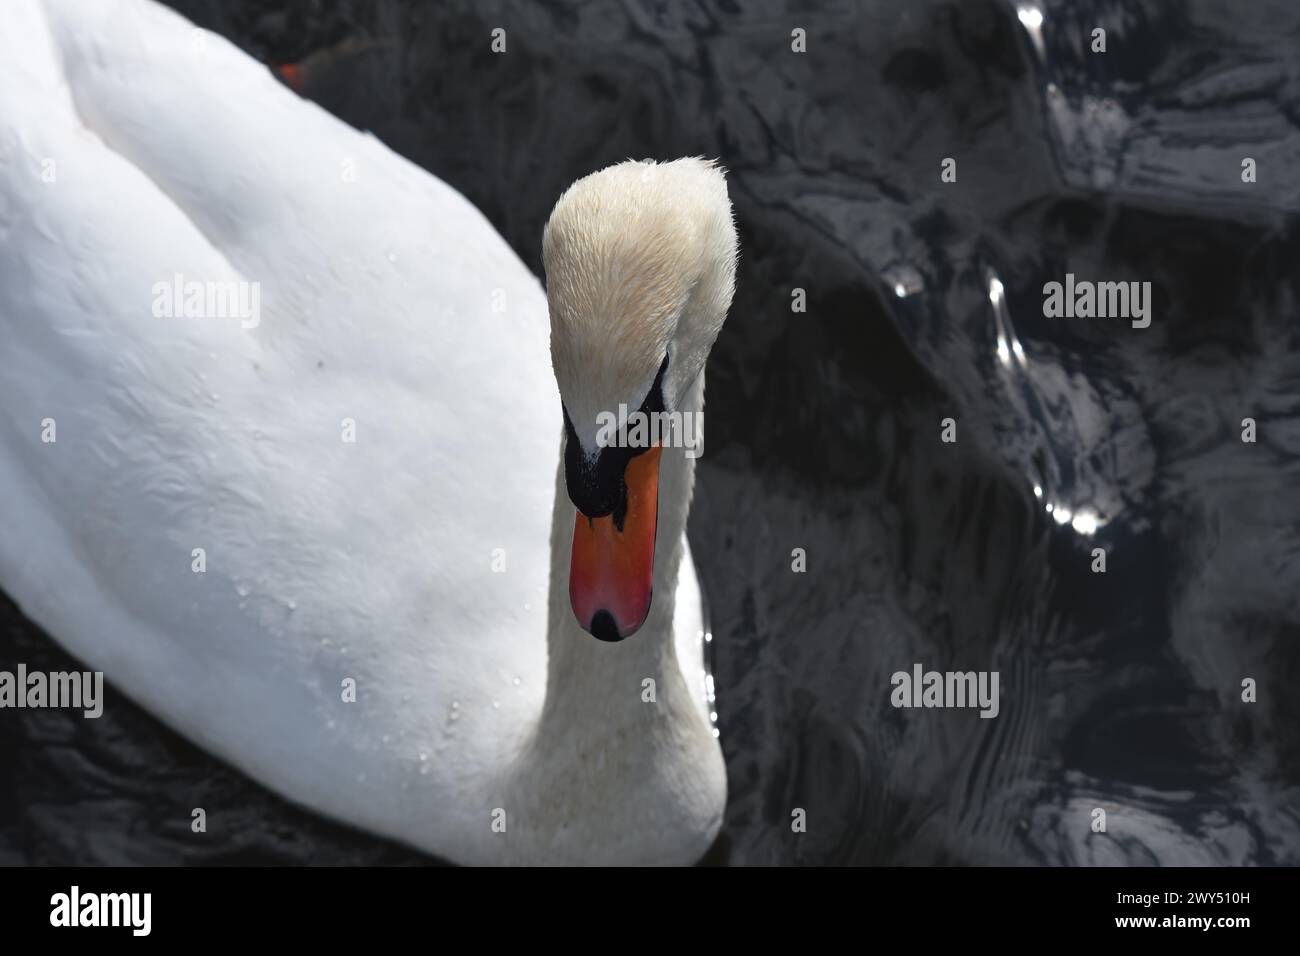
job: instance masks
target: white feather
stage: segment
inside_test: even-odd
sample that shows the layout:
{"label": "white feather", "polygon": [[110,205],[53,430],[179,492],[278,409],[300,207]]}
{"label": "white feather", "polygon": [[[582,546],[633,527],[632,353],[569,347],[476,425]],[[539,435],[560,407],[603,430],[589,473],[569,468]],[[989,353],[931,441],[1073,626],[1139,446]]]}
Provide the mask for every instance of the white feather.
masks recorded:
{"label": "white feather", "polygon": [[[0,585],[60,643],[161,719],[278,792],[318,811],[459,862],[691,862],[709,845],[721,821],[726,774],[703,707],[698,589],[688,565],[674,629],[674,594],[690,485],[690,462],[666,465],[661,590],[644,634],[607,646],[578,631],[566,599],[572,508],[557,477],[561,402],[548,360],[547,304],[542,288],[480,213],[448,186],[289,91],[233,46],[144,0],[10,0],[0,24],[0,319],[0,487],[8,520],[0,541]],[[261,319],[155,316],[156,287],[176,277],[257,283]],[[702,376],[681,386],[682,401],[702,400]],[[658,703],[641,702],[641,680],[656,677]],[[43,421],[55,421],[57,441],[42,442]],[[356,703],[343,701],[346,680],[356,681]],[[355,422],[355,442],[343,441],[344,419]],[[207,572],[191,570],[201,547]],[[702,368],[707,346],[688,355]]]}

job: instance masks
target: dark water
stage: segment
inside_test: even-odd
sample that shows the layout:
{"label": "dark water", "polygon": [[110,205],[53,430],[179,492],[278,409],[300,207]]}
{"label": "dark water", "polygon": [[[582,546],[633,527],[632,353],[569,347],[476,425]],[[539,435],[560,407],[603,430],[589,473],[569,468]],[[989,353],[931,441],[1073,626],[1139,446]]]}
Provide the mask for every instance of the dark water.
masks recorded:
{"label": "dark water", "polygon": [[[718,706],[732,794],[723,836],[711,859],[736,863],[1300,864],[1300,8],[1290,1],[1026,3],[950,2],[778,4],[343,2],[332,5],[176,0],[171,5],[271,64],[301,63],[305,94],[450,182],[476,203],[537,272],[542,224],[558,193],[575,177],[628,156],[717,155],[728,167],[743,249],[736,302],[708,367],[709,445],[700,468],[690,534],[713,615]],[[425,858],[287,806],[118,699],[94,722],[55,712],[10,712],[0,726],[0,862],[404,862]],[[999,670],[1001,715],[890,707],[890,675],[917,662],[938,670]],[[1153,321],[1044,318],[1042,286],[1070,272],[1082,279],[1150,281]],[[72,664],[10,606],[0,606],[0,664],[59,669]],[[209,839],[198,846],[187,826],[192,806],[209,807]],[[490,54],[492,28],[507,30],[507,54]],[[1089,52],[1093,26],[1107,30],[1107,53]],[[942,158],[957,159],[957,182],[940,182]],[[790,52],[793,28],[807,30],[807,54]],[[791,572],[791,549],[806,549],[807,573]],[[1242,183],[1242,157],[1257,160],[1257,182]],[[792,809],[807,811],[807,833],[791,833]],[[1107,810],[1107,833],[1092,833],[1093,808]],[[1244,417],[1257,420],[1258,441],[1241,442]],[[958,441],[940,442],[943,418],[955,419]],[[1093,548],[1106,549],[1107,573],[1092,573]],[[793,288],[806,289],[807,312],[791,312]],[[1240,699],[1246,677],[1257,681],[1257,703]]]}

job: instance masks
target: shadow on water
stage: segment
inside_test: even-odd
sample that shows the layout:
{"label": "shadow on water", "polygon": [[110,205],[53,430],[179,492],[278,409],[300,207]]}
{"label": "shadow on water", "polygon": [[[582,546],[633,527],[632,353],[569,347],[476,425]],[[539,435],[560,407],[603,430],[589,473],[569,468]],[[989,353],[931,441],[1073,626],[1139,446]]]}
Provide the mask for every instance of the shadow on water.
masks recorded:
{"label": "shadow on water", "polygon": [[[1300,863],[1300,561],[1300,295],[1298,9],[1288,4],[923,2],[861,10],[840,2],[797,14],[774,2],[693,6],[351,2],[279,12],[248,1],[174,0],[171,5],[270,64],[290,64],[299,90],[464,191],[538,273],[541,227],[555,197],[576,176],[629,156],[717,155],[728,168],[743,249],[736,301],[709,365],[707,438],[690,535],[712,611],[718,703],[731,792],[724,831],[706,863]],[[123,702],[95,723],[34,711],[1,725],[0,862],[411,862],[425,859],[282,803]],[[1001,713],[893,708],[890,676],[917,663],[935,670],[998,670]],[[1152,323],[1044,317],[1043,286],[1065,277],[1150,282]],[[9,606],[4,609],[0,658],[58,670],[69,662]],[[209,842],[191,839],[190,808],[209,806]],[[509,54],[492,56],[487,37],[506,28]],[[1107,28],[1107,53],[1089,52],[1093,26]],[[808,53],[790,52],[792,28],[807,29]],[[1257,419],[1258,442],[1240,441],[1244,417]],[[1258,182],[1241,182],[1245,156],[1258,160]],[[1242,679],[1257,680],[1258,703],[1242,703]],[[957,182],[940,181],[942,158],[956,159]],[[1092,832],[1095,809],[1106,810],[1107,833]],[[948,417],[958,441],[940,441]]]}

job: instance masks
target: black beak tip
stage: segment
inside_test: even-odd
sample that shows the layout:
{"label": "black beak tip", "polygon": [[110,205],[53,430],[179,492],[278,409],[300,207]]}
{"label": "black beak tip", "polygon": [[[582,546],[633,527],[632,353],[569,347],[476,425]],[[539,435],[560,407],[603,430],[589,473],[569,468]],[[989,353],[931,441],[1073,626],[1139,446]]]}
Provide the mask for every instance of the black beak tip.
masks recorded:
{"label": "black beak tip", "polygon": [[626,635],[621,635],[612,614],[604,609],[596,612],[591,621],[589,632],[598,640],[610,643],[621,641]]}

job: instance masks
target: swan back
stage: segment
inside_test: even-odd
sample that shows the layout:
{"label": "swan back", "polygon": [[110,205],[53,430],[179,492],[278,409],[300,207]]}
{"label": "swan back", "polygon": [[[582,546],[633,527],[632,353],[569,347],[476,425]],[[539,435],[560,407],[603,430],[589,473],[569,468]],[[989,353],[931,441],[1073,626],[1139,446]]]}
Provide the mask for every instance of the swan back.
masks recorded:
{"label": "swan back", "polygon": [[[329,814],[454,859],[474,860],[490,825],[490,781],[517,750],[543,703],[549,529],[562,418],[547,355],[546,303],[540,285],[481,215],[451,188],[286,89],[234,47],[153,3],[14,0],[6,5],[0,56],[12,81],[0,86],[0,344],[0,487],[11,504],[0,544],[0,585],[61,644],[173,727],[282,793]],[[258,290],[257,318],[184,293],[189,282]]]}

